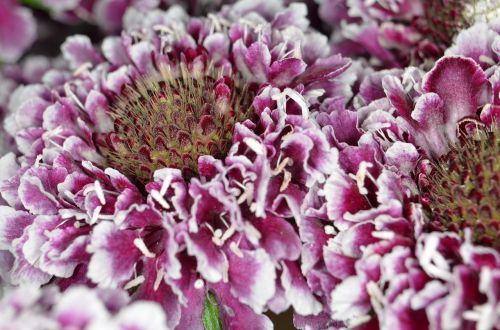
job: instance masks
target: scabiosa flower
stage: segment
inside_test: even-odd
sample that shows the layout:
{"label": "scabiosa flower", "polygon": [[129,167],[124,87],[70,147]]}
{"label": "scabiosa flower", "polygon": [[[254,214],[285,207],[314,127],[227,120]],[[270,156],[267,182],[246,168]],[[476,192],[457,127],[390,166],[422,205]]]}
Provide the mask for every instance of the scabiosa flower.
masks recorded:
{"label": "scabiosa flower", "polygon": [[318,0],[319,6],[319,16],[327,27],[333,28],[332,45],[334,52],[339,52],[346,56],[357,57],[362,56],[368,58],[372,65],[380,68],[403,67],[410,65],[419,65],[429,69],[433,64],[453,42],[458,33],[462,30],[468,28],[476,23],[492,21],[498,16],[498,5],[496,1],[430,1],[426,3],[419,1],[399,1],[395,2],[377,1],[364,1],[350,0],[346,1],[330,0]]}
{"label": "scabiosa flower", "polygon": [[[365,78],[355,102],[355,111],[347,110],[333,101],[323,103],[315,117],[327,134],[330,144],[339,150],[338,160],[334,162],[326,182],[310,189],[303,205],[305,220],[298,226],[303,242],[302,267],[309,286],[325,307],[318,316],[296,316],[295,323],[301,328],[332,328],[431,329],[493,329],[498,327],[500,257],[498,242],[498,139],[498,66],[482,60],[485,70],[473,59],[490,53],[493,42],[484,47],[475,47],[478,57],[444,56],[428,73],[412,67],[403,70],[386,70]],[[475,26],[470,29],[479,29],[485,26]],[[450,52],[461,52],[453,47]]]}
{"label": "scabiosa flower", "polygon": [[304,4],[294,4],[284,8],[280,1],[242,1],[208,18],[190,18],[176,6],[166,12],[152,11],[133,23],[120,37],[110,37],[104,40],[100,54],[85,36],[70,37],[62,47],[64,57],[74,72],[63,71],[43,83],[19,88],[5,125],[7,130],[15,139],[20,158],[9,154],[2,158],[1,163],[12,175],[2,182],[0,191],[7,204],[0,211],[0,243],[13,257],[9,273],[12,283],[54,283],[63,288],[75,283],[96,284],[101,287],[120,287],[131,291],[135,299],[155,300],[163,306],[169,328],[202,329],[202,315],[209,309],[216,309],[224,325],[230,328],[244,328],[251,324],[260,329],[272,328],[272,323],[262,313],[269,309],[279,314],[293,305],[300,314],[318,314],[322,308],[308,288],[299,271],[300,242],[296,225],[302,218],[300,207],[310,185],[325,180],[325,172],[335,156],[319,127],[309,120],[310,109],[315,107],[322,95],[347,98],[345,82],[338,77],[348,68],[350,61],[327,52],[327,39],[309,28]]}
{"label": "scabiosa flower", "polygon": [[14,0],[5,0],[0,3],[0,62],[14,62],[23,55],[24,51],[35,41],[36,35],[36,24],[33,16],[30,10],[21,6]]}
{"label": "scabiosa flower", "polygon": [[92,289],[82,286],[74,286],[64,292],[60,292],[57,287],[50,286],[42,289],[31,286],[25,286],[14,289],[6,294],[0,301],[0,329],[4,330],[15,329],[63,329],[67,328],[78,329],[114,329],[118,330],[133,329],[167,329],[165,313],[159,305],[152,302],[143,301],[131,302],[126,292],[118,289]]}

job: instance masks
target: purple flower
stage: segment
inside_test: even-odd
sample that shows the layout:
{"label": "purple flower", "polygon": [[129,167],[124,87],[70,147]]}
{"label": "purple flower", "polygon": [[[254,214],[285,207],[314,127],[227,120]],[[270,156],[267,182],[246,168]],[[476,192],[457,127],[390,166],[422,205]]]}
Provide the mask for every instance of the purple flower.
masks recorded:
{"label": "purple flower", "polygon": [[272,328],[271,322],[263,313],[269,309],[279,314],[293,305],[301,314],[318,314],[323,307],[308,288],[300,270],[301,243],[296,226],[304,219],[300,209],[309,187],[316,182],[324,182],[329,166],[337,157],[321,130],[311,119],[310,109],[319,106],[319,97],[326,96],[348,99],[350,90],[340,76],[351,65],[347,59],[327,53],[327,38],[308,28],[305,5],[296,3],[284,8],[280,2],[251,2],[243,1],[208,18],[191,18],[178,7],[143,14],[142,19],[128,22],[122,37],[106,37],[99,52],[84,35],[69,37],[62,47],[63,55],[71,70],[51,70],[44,75],[42,83],[18,87],[10,98],[5,128],[15,140],[20,158],[8,153],[1,161],[11,174],[1,183],[0,191],[7,205],[0,210],[0,243],[13,259],[6,267],[10,282],[44,284],[51,281],[63,288],[79,283],[134,290],[133,298],[157,301],[165,309],[168,327],[199,329],[203,327],[201,316],[207,299],[217,302],[222,322],[229,328],[244,328],[250,323],[261,329]]}
{"label": "purple flower", "polygon": [[15,0],[6,0],[0,3],[0,46],[1,52],[0,57],[0,61],[5,62],[15,62],[34,41],[36,37],[36,25],[31,11],[18,5]]}
{"label": "purple flower", "polygon": [[[302,268],[309,287],[324,307],[320,315],[295,316],[296,325],[302,328],[346,327],[374,329],[402,328],[459,329],[470,328],[493,329],[498,326],[498,301],[499,241],[496,233],[498,225],[497,215],[498,171],[493,165],[498,157],[498,123],[497,99],[494,92],[497,88],[497,66],[485,61],[494,43],[478,44],[474,57],[444,56],[427,72],[411,67],[404,70],[385,70],[366,77],[362,83],[352,110],[331,102],[324,102],[315,117],[332,146],[338,150],[338,160],[331,164],[326,181],[312,186],[304,200],[302,207],[305,218],[298,226],[303,243]],[[473,55],[473,49],[462,50],[463,55]],[[457,46],[448,51],[458,53]],[[481,24],[470,29],[485,28]]]}

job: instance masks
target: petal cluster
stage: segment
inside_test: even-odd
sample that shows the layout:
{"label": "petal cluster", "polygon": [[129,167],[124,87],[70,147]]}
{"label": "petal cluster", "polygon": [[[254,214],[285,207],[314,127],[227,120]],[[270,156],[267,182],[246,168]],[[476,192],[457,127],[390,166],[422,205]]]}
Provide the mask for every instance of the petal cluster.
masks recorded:
{"label": "petal cluster", "polygon": [[130,303],[130,299],[125,291],[114,289],[91,289],[84,286],[74,286],[61,293],[58,288],[50,286],[42,289],[29,286],[14,289],[6,293],[0,302],[0,328],[5,330],[14,329],[63,329],[67,328],[76,329],[111,329],[115,330],[136,329],[144,330],[151,329],[168,329],[165,325],[165,313],[158,304],[146,301],[138,301]]}

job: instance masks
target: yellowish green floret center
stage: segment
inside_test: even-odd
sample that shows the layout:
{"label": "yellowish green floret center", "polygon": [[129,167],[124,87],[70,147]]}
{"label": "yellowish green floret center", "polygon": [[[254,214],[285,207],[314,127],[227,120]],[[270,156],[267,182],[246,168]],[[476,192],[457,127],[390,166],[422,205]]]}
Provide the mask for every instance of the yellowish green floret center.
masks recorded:
{"label": "yellowish green floret center", "polygon": [[491,129],[479,129],[467,136],[466,140],[456,146],[445,156],[433,163],[431,172],[429,185],[423,190],[423,203],[428,212],[432,229],[437,230],[452,230],[463,235],[466,228],[470,228],[474,242],[500,249],[500,237],[498,233],[500,226],[500,131],[496,127]]}
{"label": "yellowish green floret center", "polygon": [[230,148],[235,124],[250,119],[254,114],[252,107],[252,95],[247,88],[231,77],[224,76],[212,70],[208,74],[195,76],[182,65],[175,73],[169,68],[164,68],[154,75],[139,79],[125,88],[112,107],[111,116],[114,121],[114,131],[100,137],[98,143],[100,152],[106,157],[108,164],[140,183],[144,184],[150,181],[155,170],[166,167],[181,169],[186,179],[198,174],[198,158],[202,155],[211,155],[218,159],[224,157]]}
{"label": "yellowish green floret center", "polygon": [[469,27],[478,22],[489,22],[500,16],[500,2],[497,0],[431,0],[424,3],[424,7],[426,22],[429,31],[425,31],[437,41],[448,45],[452,43],[454,38],[460,31]]}

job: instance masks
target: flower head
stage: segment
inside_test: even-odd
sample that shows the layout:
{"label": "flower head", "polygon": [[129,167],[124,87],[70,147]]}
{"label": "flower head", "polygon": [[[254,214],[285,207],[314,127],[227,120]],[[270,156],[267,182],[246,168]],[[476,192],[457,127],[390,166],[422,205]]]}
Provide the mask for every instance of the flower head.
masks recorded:
{"label": "flower head", "polygon": [[328,141],[340,151],[338,161],[332,168],[325,182],[310,190],[303,206],[306,217],[299,227],[304,246],[303,267],[308,284],[327,308],[319,315],[300,316],[296,321],[304,327],[378,327],[383,329],[417,327],[460,329],[475,326],[493,329],[498,323],[498,294],[496,288],[499,258],[496,233],[498,169],[494,165],[498,153],[496,99],[492,90],[496,88],[495,65],[484,70],[471,57],[445,56],[428,72],[409,67],[405,71],[387,70],[367,78],[361,85],[355,112],[324,103],[315,119],[331,135]]}
{"label": "flower head", "polygon": [[[12,102],[6,128],[15,139],[21,158],[10,154],[1,159],[14,173],[2,183],[1,194],[8,205],[0,210],[2,247],[14,257],[9,269],[11,282],[44,284],[51,281],[64,288],[79,283],[134,290],[134,298],[158,301],[167,312],[167,325],[172,328],[200,328],[206,299],[218,302],[221,318],[228,327],[242,328],[246,324],[257,324],[259,328],[271,328],[271,322],[262,313],[269,308],[280,313],[292,304],[306,313],[319,313],[321,306],[309,291],[299,272],[300,241],[295,224],[301,220],[300,207],[308,186],[317,180],[324,181],[324,172],[335,156],[319,127],[309,121],[310,111],[323,95],[347,98],[346,87],[339,92],[328,87],[346,84],[339,77],[349,66],[349,60],[325,52],[326,38],[308,28],[305,6],[299,3],[284,8],[280,1],[256,3],[244,1],[208,18],[190,18],[178,7],[143,14],[144,19],[129,26],[123,36],[105,38],[100,53],[85,36],[69,37],[62,47],[64,57],[73,71],[52,72],[47,84],[29,85],[16,90],[17,102]],[[35,110],[23,117],[18,115],[25,106]]]}

